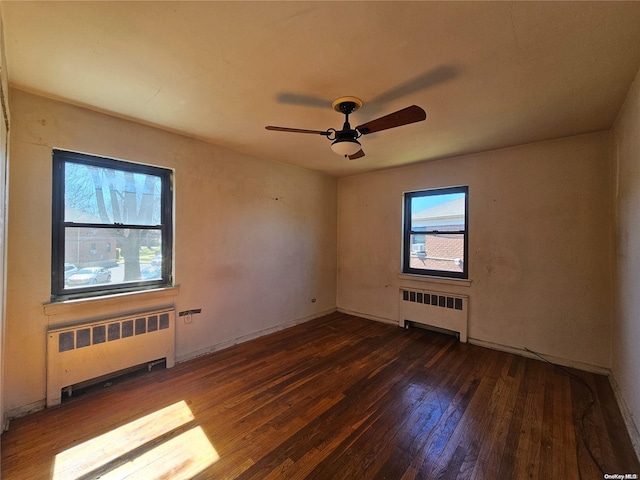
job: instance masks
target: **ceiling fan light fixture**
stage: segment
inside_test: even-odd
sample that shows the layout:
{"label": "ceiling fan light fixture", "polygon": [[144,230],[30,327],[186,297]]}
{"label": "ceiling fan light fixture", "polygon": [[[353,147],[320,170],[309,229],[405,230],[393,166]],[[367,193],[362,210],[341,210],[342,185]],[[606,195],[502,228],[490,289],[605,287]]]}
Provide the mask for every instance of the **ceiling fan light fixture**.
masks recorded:
{"label": "ceiling fan light fixture", "polygon": [[343,156],[349,156],[354,154],[361,150],[361,145],[356,139],[350,138],[339,138],[334,141],[331,145],[331,149],[337,154]]}

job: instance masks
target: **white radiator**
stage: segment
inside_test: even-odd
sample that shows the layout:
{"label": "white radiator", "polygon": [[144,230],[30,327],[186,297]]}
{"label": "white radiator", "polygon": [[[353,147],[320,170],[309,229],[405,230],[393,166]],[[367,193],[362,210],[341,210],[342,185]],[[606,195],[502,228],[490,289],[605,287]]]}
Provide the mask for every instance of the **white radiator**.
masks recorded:
{"label": "white radiator", "polygon": [[61,390],[72,385],[135,366],[165,358],[167,369],[175,365],[175,310],[172,306],[162,309],[117,317],[49,328],[47,332],[47,406],[61,404]]}
{"label": "white radiator", "polygon": [[457,333],[461,342],[467,342],[467,331],[468,297],[462,295],[407,288],[401,288],[399,303],[399,325],[404,328],[413,323],[434,327]]}

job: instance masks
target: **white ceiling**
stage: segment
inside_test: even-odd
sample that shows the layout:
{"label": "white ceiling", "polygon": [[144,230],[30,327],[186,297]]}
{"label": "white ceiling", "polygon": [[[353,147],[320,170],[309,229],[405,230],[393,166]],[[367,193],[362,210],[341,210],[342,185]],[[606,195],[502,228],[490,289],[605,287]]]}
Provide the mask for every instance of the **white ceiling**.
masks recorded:
{"label": "white ceiling", "polygon": [[[195,137],[242,152],[340,176],[461,154],[489,150],[610,128],[640,67],[640,2],[173,2],[157,1],[135,2],[6,2],[1,3],[9,77],[13,86]],[[426,109],[427,121],[365,136],[361,140],[366,157],[351,162],[331,152],[329,140],[319,136],[265,131],[267,125],[323,130],[342,127],[343,116],[331,109],[331,101],[346,94],[360,97],[365,105],[352,116],[352,127],[415,103]]]}

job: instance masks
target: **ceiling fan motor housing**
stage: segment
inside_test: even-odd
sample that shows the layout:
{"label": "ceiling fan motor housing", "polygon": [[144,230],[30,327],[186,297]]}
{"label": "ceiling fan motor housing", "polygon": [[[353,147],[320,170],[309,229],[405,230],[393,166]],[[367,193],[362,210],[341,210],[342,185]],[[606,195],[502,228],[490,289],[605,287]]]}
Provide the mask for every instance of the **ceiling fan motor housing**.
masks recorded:
{"label": "ceiling fan motor housing", "polygon": [[353,141],[357,142],[357,138],[360,136],[357,130],[352,129],[348,128],[335,132],[335,142],[348,141]]}

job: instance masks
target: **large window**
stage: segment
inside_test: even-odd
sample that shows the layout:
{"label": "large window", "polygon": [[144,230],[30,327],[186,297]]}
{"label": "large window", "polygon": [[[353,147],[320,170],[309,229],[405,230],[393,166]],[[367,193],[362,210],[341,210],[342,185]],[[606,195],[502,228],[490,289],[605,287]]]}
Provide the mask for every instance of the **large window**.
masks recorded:
{"label": "large window", "polygon": [[172,284],[172,172],[166,169],[58,150],[53,150],[52,270],[52,300],[86,297],[167,286]]}
{"label": "large window", "polygon": [[404,202],[403,273],[468,279],[468,187],[462,186],[405,193]]}

